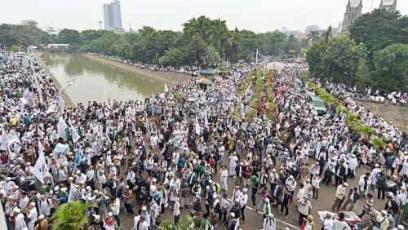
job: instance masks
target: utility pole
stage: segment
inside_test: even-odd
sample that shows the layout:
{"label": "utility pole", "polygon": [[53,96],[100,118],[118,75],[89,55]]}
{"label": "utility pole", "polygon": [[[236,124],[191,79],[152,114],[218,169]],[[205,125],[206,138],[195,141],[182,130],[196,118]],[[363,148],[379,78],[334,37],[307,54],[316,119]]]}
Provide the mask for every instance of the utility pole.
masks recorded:
{"label": "utility pole", "polygon": [[256,53],[256,63],[254,64],[258,65],[258,58],[259,50],[257,48]]}

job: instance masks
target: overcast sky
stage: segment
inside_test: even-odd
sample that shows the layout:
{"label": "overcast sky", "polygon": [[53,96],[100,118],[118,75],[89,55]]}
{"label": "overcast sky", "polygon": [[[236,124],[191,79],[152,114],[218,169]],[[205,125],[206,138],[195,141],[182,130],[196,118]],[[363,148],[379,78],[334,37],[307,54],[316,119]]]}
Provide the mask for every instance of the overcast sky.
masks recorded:
{"label": "overcast sky", "polygon": [[[193,17],[205,15],[211,18],[220,18],[226,20],[229,28],[249,29],[258,32],[270,31],[284,27],[290,30],[304,30],[307,25],[315,24],[323,28],[333,25],[337,26],[342,20],[348,0],[121,0],[123,27],[128,31],[129,25],[134,29],[138,29],[145,25],[160,29],[181,30],[184,22]],[[108,1],[100,0],[0,0],[0,23],[18,23],[23,20],[30,19],[37,21],[41,27],[70,28],[81,30],[88,29],[95,29],[99,28],[98,21],[103,19],[102,4]],[[363,0],[364,12],[370,11],[378,6],[381,0]],[[404,15],[408,14],[408,0],[398,0],[398,10]]]}

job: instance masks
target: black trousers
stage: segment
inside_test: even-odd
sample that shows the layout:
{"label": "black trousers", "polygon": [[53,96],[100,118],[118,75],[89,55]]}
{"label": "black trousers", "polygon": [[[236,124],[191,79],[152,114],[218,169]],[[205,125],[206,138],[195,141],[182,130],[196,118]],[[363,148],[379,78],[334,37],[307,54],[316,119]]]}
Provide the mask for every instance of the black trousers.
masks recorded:
{"label": "black trousers", "polygon": [[387,188],[382,187],[378,187],[377,199],[385,199],[385,195],[387,190]]}
{"label": "black trousers", "polygon": [[245,221],[245,210],[246,206],[245,206],[241,207],[242,220]]}

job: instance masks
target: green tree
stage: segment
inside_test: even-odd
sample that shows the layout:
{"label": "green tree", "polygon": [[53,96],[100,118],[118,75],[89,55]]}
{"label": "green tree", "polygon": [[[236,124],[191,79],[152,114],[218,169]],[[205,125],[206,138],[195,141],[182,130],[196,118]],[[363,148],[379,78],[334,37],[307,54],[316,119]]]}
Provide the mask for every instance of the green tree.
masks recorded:
{"label": "green tree", "polygon": [[193,36],[191,40],[189,42],[185,50],[187,58],[185,60],[187,64],[196,65],[201,65],[205,63],[206,45],[204,41],[197,35],[198,36]]}
{"label": "green tree", "polygon": [[36,22],[31,20],[27,20],[22,22],[23,23],[17,25],[5,24],[0,24],[0,44],[8,47],[13,45],[19,47],[25,48],[31,45],[37,45],[47,40],[44,35],[45,35],[37,26]]}
{"label": "green tree", "polygon": [[294,35],[290,35],[287,40],[286,49],[286,54],[293,57],[297,57],[299,55],[300,49],[300,45],[298,40]]}
{"label": "green tree", "polygon": [[171,48],[165,52],[165,55],[159,58],[159,64],[167,66],[178,66],[183,65],[184,60],[185,56],[184,55],[184,51],[178,48]]}
{"label": "green tree", "polygon": [[206,47],[205,51],[204,60],[204,64],[212,65],[216,66],[220,61],[221,63],[221,58],[218,52],[213,46],[210,45]]}
{"label": "green tree", "polygon": [[61,229],[66,230],[80,230],[85,229],[89,221],[88,216],[86,212],[91,207],[89,204],[83,203],[79,201],[73,201],[75,202],[70,202],[62,205],[58,207],[58,208],[53,215],[51,221],[51,225],[53,230],[57,230]]}
{"label": "green tree", "polygon": [[329,41],[329,45],[323,55],[316,76],[334,82],[339,83],[343,83],[350,86],[355,85],[357,77],[356,75],[359,61],[363,58],[367,58],[366,57],[365,49],[363,45],[358,45],[352,40],[346,36],[339,36]]}
{"label": "green tree", "polygon": [[[208,46],[213,47],[220,57],[231,58],[234,53],[230,51],[234,48],[234,41],[232,38],[231,34],[226,25],[225,21],[217,19],[213,20],[204,16],[197,17],[199,18],[194,18],[183,24],[184,40],[190,41],[194,39],[200,38],[204,44],[204,48]],[[203,64],[204,59],[202,57],[200,61],[196,58],[199,64]],[[210,53],[214,53],[212,49]]]}
{"label": "green tree", "polygon": [[287,37],[284,33],[281,32],[276,30],[276,31],[257,35],[258,39],[262,45],[262,47],[261,52],[266,55],[280,56],[280,52],[284,50],[285,44]]}
{"label": "green tree", "polygon": [[320,31],[311,31],[307,34],[307,38],[312,45],[320,41],[321,40],[321,36]]}
{"label": "green tree", "polygon": [[83,42],[90,42],[95,40],[101,37],[106,32],[102,30],[83,30],[85,31],[81,31],[80,35]]}
{"label": "green tree", "polygon": [[359,61],[356,74],[356,85],[359,90],[363,90],[367,87],[371,87],[373,85],[371,79],[372,73],[365,58],[361,58]]}
{"label": "green tree", "polygon": [[375,52],[374,58],[374,62],[375,70],[373,82],[377,87],[382,89],[387,92],[400,90],[404,92],[408,92],[408,44],[393,44],[381,50]]}
{"label": "green tree", "polygon": [[81,42],[81,38],[80,33],[76,30],[68,29],[64,29],[59,32],[57,39],[59,43],[73,44],[77,44]]}
{"label": "green tree", "polygon": [[[368,50],[372,54],[377,50],[382,49],[391,44],[403,40],[407,41],[408,35],[407,27],[405,27],[405,31],[401,28],[399,28],[399,20],[401,16],[396,12],[392,12],[385,10],[377,9],[372,12],[365,14],[360,17],[351,25],[350,29],[350,37],[358,43],[364,43]],[[401,22],[402,25],[406,22]]]}
{"label": "green tree", "polygon": [[322,60],[323,56],[323,55],[326,51],[328,47],[328,43],[324,41],[320,41],[316,43],[308,50],[308,51],[306,55],[306,60],[309,66],[309,70],[312,75],[313,76],[317,76],[319,72],[319,66]]}
{"label": "green tree", "polygon": [[240,31],[239,32],[239,59],[241,59],[249,61],[254,60],[256,51],[256,49],[260,48],[262,44],[258,38],[256,33],[246,30],[242,30]]}

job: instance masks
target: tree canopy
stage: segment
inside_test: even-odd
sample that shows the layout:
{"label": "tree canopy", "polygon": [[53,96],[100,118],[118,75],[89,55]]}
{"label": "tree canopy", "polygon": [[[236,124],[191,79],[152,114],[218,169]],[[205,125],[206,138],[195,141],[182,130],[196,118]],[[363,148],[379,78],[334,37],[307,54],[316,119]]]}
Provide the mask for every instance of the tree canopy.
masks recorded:
{"label": "tree canopy", "polygon": [[378,87],[382,87],[391,91],[400,90],[406,92],[408,91],[408,44],[393,44],[388,46],[381,50],[376,51],[374,55],[374,65],[375,69],[373,73],[373,77],[372,84]]}
{"label": "tree canopy", "polygon": [[382,49],[391,44],[396,43],[408,43],[408,20],[407,16],[403,17],[397,12],[390,12],[386,10],[382,9],[377,9],[372,12],[365,14],[360,17],[351,25],[350,30],[350,37],[358,43],[364,43],[370,53],[373,53],[377,50]]}
{"label": "tree canopy", "polygon": [[408,17],[402,16],[397,12],[391,12],[384,10],[373,10],[375,11],[363,15],[359,18],[351,25],[349,33],[334,38],[329,34],[330,30],[324,34],[324,39],[317,39],[314,35],[310,35],[309,39],[314,40],[313,45],[308,51],[306,58],[309,65],[310,73],[315,77],[337,83],[343,83],[350,86],[357,86],[360,90],[369,87],[381,90],[385,92],[398,91],[407,91],[408,79],[407,65],[408,59],[407,49],[408,43]]}
{"label": "tree canopy", "polygon": [[70,29],[63,29],[55,36],[39,30],[35,22],[18,25],[0,24],[0,44],[11,45],[18,45],[22,47],[44,43],[69,43],[72,49],[87,52],[91,52],[120,57],[124,59],[146,63],[177,66],[184,65],[217,65],[223,62],[254,61],[257,48],[261,55],[272,56],[285,56],[296,57],[301,54],[300,50],[309,46],[309,40],[298,40],[294,35],[289,36],[279,31],[263,33],[256,33],[246,30],[229,30],[225,21],[218,19],[212,19],[202,16],[192,19],[183,24],[183,30],[179,32],[166,30],[159,30],[146,26],[136,32],[124,33],[116,33],[109,31],[85,30],[81,32]]}

